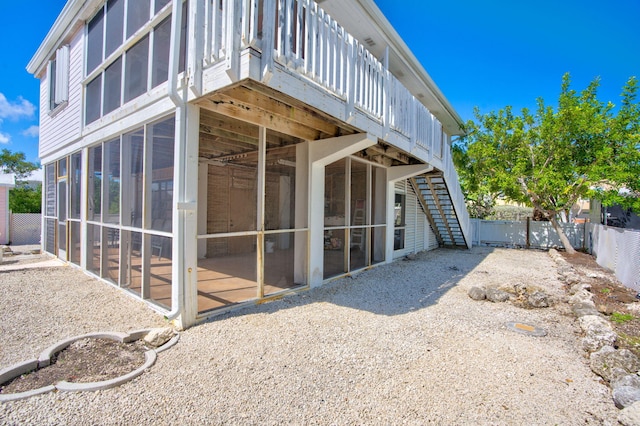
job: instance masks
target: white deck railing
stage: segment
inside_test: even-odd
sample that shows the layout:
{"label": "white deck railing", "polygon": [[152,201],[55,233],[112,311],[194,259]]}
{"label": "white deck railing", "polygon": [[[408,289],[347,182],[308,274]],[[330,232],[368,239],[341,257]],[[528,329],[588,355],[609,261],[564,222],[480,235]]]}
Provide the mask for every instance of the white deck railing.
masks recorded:
{"label": "white deck railing", "polygon": [[443,171],[465,236],[469,233],[469,219],[448,144],[442,130],[442,125],[379,60],[312,0],[190,0],[193,6],[201,7],[204,13],[204,66],[225,61],[231,70],[239,66],[241,52],[249,47],[261,52],[263,79],[267,80],[276,62],[282,66],[309,79],[344,101],[349,115],[357,109],[382,125],[387,135],[391,130],[407,139],[414,154]]}

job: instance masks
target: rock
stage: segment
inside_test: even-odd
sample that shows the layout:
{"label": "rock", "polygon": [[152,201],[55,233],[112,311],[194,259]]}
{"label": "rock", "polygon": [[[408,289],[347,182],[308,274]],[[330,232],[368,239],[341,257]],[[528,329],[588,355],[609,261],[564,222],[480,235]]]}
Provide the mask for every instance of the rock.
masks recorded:
{"label": "rock", "polygon": [[610,383],[612,389],[623,386],[627,386],[640,388],[640,377],[636,374],[627,374],[622,376],[616,377],[611,379]]}
{"label": "rock", "polygon": [[591,284],[579,283],[570,287],[569,291],[568,291],[570,295],[574,295],[580,291],[580,290],[584,290],[588,292],[591,292]]}
{"label": "rock", "polygon": [[610,315],[615,311],[610,306],[602,304],[601,304],[597,306],[598,313],[599,312],[606,315]]}
{"label": "rock", "polygon": [[623,426],[636,426],[640,425],[640,402],[636,402],[623,409],[620,413],[618,417],[618,422]]}
{"label": "rock", "polygon": [[636,302],[632,303],[629,303],[625,305],[625,308],[630,312],[637,315],[640,315],[640,303]]}
{"label": "rock", "polygon": [[588,302],[589,303],[594,303],[592,302],[593,296],[593,294],[583,289],[577,292],[572,296],[569,298],[568,303],[571,305],[575,304]]}
{"label": "rock", "polygon": [[144,342],[150,346],[155,347],[161,346],[168,341],[173,337],[175,333],[173,329],[169,327],[163,328],[156,328],[151,330],[144,338]]}
{"label": "rock", "polygon": [[407,260],[412,261],[416,259],[417,255],[414,253],[410,253],[405,256],[406,261]]}
{"label": "rock", "polygon": [[573,272],[569,272],[565,274],[560,276],[560,280],[566,283],[567,285],[572,286],[576,284],[580,283],[580,276]]}
{"label": "rock", "polygon": [[529,304],[533,307],[538,308],[544,308],[550,306],[549,300],[549,296],[545,293],[541,291],[537,291],[529,295],[527,300]]}
{"label": "rock", "polygon": [[600,315],[596,308],[594,302],[588,301],[590,302],[582,302],[574,304],[571,308],[576,317],[581,317],[589,315],[593,315],[596,316]]}
{"label": "rock", "polygon": [[572,267],[567,263],[563,261],[563,262],[558,263],[558,267],[557,272],[560,277],[564,277],[565,276],[573,271]]}
{"label": "rock", "polygon": [[614,389],[612,393],[614,402],[617,408],[625,408],[635,403],[636,402],[640,401],[640,388],[636,387],[628,386],[621,386]]}
{"label": "rock", "polygon": [[516,294],[517,295],[519,296],[527,294],[527,286],[528,285],[519,283],[520,284],[515,284],[513,287]]}
{"label": "rock", "polygon": [[[590,358],[590,367],[592,371],[600,376],[608,382],[619,382],[621,378],[631,373],[635,373],[640,367],[640,360],[630,351],[626,349],[617,350],[611,346],[605,346],[596,352],[591,353]],[[626,371],[628,374],[621,374],[621,370]]]}
{"label": "rock", "polygon": [[[630,376],[629,372],[624,369],[625,368],[618,367],[614,367],[610,369],[609,373],[610,379],[609,378],[610,384],[618,382],[628,376]],[[611,385],[611,386],[613,390],[613,385]]]}
{"label": "rock", "polygon": [[582,340],[582,348],[587,352],[596,352],[604,346],[613,346],[617,338],[617,334],[613,330],[609,322],[600,316],[592,315],[587,315],[578,318],[579,322],[582,329],[586,335]]}
{"label": "rock", "polygon": [[494,288],[488,288],[486,291],[486,299],[492,302],[506,302],[512,297],[510,293]]}
{"label": "rock", "polygon": [[469,289],[468,293],[469,297],[473,299],[474,300],[482,300],[486,299],[486,293],[484,289],[479,287],[474,286]]}

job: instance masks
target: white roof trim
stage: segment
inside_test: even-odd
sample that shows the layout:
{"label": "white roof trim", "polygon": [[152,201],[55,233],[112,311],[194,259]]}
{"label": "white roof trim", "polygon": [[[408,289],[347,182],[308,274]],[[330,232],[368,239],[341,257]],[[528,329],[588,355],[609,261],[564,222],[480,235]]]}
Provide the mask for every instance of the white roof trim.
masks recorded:
{"label": "white roof trim", "polygon": [[36,52],[26,67],[27,71],[37,77],[43,70],[47,62],[54,54],[56,50],[62,43],[64,39],[72,34],[82,22],[90,16],[86,12],[92,13],[95,8],[103,1],[101,0],[68,0],[64,7]]}

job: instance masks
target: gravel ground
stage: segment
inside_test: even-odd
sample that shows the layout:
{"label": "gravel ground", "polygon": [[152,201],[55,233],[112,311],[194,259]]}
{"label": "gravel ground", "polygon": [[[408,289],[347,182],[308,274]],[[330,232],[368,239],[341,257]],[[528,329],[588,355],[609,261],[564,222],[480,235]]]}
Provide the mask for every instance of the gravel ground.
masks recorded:
{"label": "gravel ground", "polygon": [[[553,261],[544,252],[481,248],[468,251],[440,250],[420,254],[414,261],[400,261],[333,282],[317,289],[227,314],[183,332],[179,344],[159,356],[155,365],[141,376],[120,387],[104,391],[81,393],[52,393],[0,405],[0,423],[7,424],[368,424],[482,424],[509,425],[560,424],[565,425],[616,424],[617,412],[608,389],[590,369],[582,351],[578,348],[579,328],[563,302],[549,309],[526,310],[506,303],[477,302],[466,296],[470,286],[511,285],[518,283],[538,286],[560,298],[563,294]],[[162,324],[162,318],[143,304],[70,267],[0,272],[0,326],[1,334],[0,368],[37,356],[42,349],[63,338],[91,331],[125,331]],[[547,337],[533,337],[509,331],[504,324],[511,320],[535,325],[548,331]]]}

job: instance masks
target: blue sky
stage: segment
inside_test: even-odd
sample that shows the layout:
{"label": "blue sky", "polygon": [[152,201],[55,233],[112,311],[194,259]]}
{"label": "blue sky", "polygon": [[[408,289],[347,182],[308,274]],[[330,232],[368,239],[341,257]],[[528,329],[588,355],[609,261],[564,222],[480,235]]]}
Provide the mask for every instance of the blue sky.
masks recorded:
{"label": "blue sky", "polygon": [[[590,0],[546,0],[526,1],[486,0],[414,1],[374,0],[464,120],[471,119],[474,105],[487,112],[510,105],[518,110],[524,107],[535,108],[535,99],[542,96],[548,104],[554,104],[558,95],[562,76],[566,71],[572,74],[574,88],[580,90],[598,75],[601,79],[600,100],[617,103],[624,83],[633,75],[640,77],[640,0],[610,0],[605,2]],[[36,5],[27,1],[0,0],[0,37],[4,54],[0,56],[0,148],[25,152],[29,160],[37,161],[37,139],[39,82],[24,69],[64,5],[65,0],[42,0]]]}

